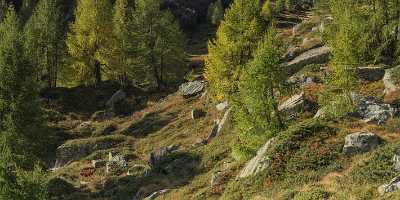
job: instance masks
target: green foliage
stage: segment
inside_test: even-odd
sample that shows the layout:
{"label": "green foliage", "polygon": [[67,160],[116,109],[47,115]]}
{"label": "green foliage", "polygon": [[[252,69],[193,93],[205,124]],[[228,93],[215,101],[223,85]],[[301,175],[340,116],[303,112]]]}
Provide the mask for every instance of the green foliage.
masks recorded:
{"label": "green foliage", "polygon": [[100,62],[101,58],[102,49],[107,47],[109,40],[109,38],[112,34],[112,26],[111,21],[112,17],[111,6],[110,2],[107,0],[89,1],[85,0],[79,0],[75,12],[75,22],[71,25],[67,40],[68,51],[74,60],[74,67],[78,81],[82,83],[96,85],[100,83],[102,78],[101,75],[103,69]]}
{"label": "green foliage", "polygon": [[44,80],[46,83],[48,88],[56,87],[59,68],[63,63],[64,53],[65,55],[63,32],[61,25],[60,10],[57,8],[56,1],[52,0],[41,0],[36,7],[32,15],[25,26],[24,35],[25,38],[24,43],[25,51],[32,65],[36,66],[37,76]]}
{"label": "green foliage", "polygon": [[385,130],[389,131],[390,132],[400,132],[400,118],[392,118],[394,119],[390,119],[384,126]]}
{"label": "green foliage", "polygon": [[328,199],[331,195],[326,191],[323,188],[323,186],[315,186],[315,184],[312,188],[301,192],[294,197],[293,200],[324,200]]}
{"label": "green foliage", "polygon": [[229,9],[226,11],[224,20],[221,23],[217,32],[216,39],[209,42],[209,55],[206,60],[205,75],[210,85],[211,92],[216,100],[221,100],[234,94],[238,89],[238,81],[247,63],[252,57],[252,53],[257,43],[263,34],[263,25],[260,12],[261,8],[258,0],[235,0]]}
{"label": "green foliage", "polygon": [[270,21],[272,20],[274,13],[273,7],[271,3],[271,0],[267,0],[267,2],[266,0],[262,7],[261,14],[264,18],[265,20]]}
{"label": "green foliage", "polygon": [[217,0],[216,2],[211,3],[208,9],[208,16],[207,16],[209,21],[214,25],[219,26],[220,22],[223,20],[224,16],[224,8],[221,0]]}
{"label": "green foliage", "polygon": [[238,160],[246,159],[253,155],[260,146],[269,138],[282,129],[284,125],[278,110],[278,94],[282,94],[285,84],[286,77],[279,66],[282,55],[281,42],[272,28],[265,37],[259,44],[257,49],[254,54],[254,59],[252,59],[244,69],[239,82],[239,93],[235,101],[235,123],[238,136],[238,141],[235,145],[233,153]]}

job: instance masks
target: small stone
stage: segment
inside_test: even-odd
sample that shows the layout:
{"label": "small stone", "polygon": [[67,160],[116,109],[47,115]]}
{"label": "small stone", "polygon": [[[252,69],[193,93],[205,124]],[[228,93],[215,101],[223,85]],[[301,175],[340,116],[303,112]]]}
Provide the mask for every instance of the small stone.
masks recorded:
{"label": "small stone", "polygon": [[196,119],[198,119],[205,116],[205,112],[201,111],[203,110],[197,109],[193,109],[191,112],[191,118],[195,120]]}
{"label": "small stone", "polygon": [[179,89],[181,93],[184,98],[189,98],[195,96],[199,94],[204,90],[205,86],[204,82],[202,81],[191,81],[193,82],[189,82],[182,84],[179,88]]}
{"label": "small stone", "polygon": [[399,189],[400,187],[400,176],[394,178],[387,184],[385,184],[381,185],[378,189],[378,193],[379,191],[380,195],[383,195],[387,193],[393,192]]}
{"label": "small stone", "polygon": [[393,162],[393,167],[396,171],[400,172],[400,149],[398,149],[395,153],[392,160]]}
{"label": "small stone", "polygon": [[223,111],[224,110],[229,106],[228,101],[224,101],[226,102],[218,103],[220,104],[216,105],[216,109],[219,111]]}

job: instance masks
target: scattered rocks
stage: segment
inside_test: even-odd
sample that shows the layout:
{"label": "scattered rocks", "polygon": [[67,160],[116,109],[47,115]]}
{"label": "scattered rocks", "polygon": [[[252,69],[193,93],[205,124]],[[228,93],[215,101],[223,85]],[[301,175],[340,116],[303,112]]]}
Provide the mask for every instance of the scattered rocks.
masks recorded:
{"label": "scattered rocks", "polygon": [[216,109],[219,111],[223,111],[224,110],[229,106],[228,101],[223,101],[225,102],[219,103],[220,104],[216,105]]}
{"label": "scattered rocks", "polygon": [[170,155],[174,152],[179,149],[179,145],[172,145],[170,146],[161,148],[150,153],[149,164],[151,168],[158,168],[160,164],[167,160],[169,155]]}
{"label": "scattered rocks", "polygon": [[312,64],[323,64],[329,61],[330,51],[331,50],[327,47],[322,47],[318,48],[312,49],[303,53],[289,62],[283,64],[283,66],[288,76],[292,76],[293,75],[302,69],[306,66]]}
{"label": "scattered rocks", "polygon": [[367,132],[359,132],[347,135],[345,139],[345,143],[343,149],[343,153],[348,156],[351,156],[356,154],[363,153],[367,152],[375,148],[380,144],[382,143],[382,141],[378,136],[373,133]]}
{"label": "scattered rocks", "polygon": [[127,166],[128,164],[124,157],[121,155],[119,155],[113,156],[111,152],[110,151],[108,161],[106,164],[106,173],[118,174],[122,172]]}
{"label": "scattered rocks", "polygon": [[91,161],[93,169],[94,168],[100,168],[105,166],[106,165],[106,161],[99,159],[97,160],[93,160]]}
{"label": "scattered rocks", "polygon": [[206,114],[205,112],[199,109],[193,109],[191,112],[191,117],[193,120],[198,119],[205,116]]}
{"label": "scattered rocks", "polygon": [[359,99],[358,105],[355,113],[355,116],[360,117],[363,121],[367,123],[371,123],[384,124],[385,122],[396,114],[396,110],[389,105],[382,102],[374,97],[363,97]]}
{"label": "scattered rocks", "polygon": [[382,80],[385,74],[385,68],[381,66],[373,66],[369,67],[358,67],[357,70],[358,75],[361,80],[373,82],[373,81],[377,81]]}
{"label": "scattered rocks", "polygon": [[250,160],[240,172],[238,176],[238,178],[243,178],[255,175],[256,174],[263,171],[267,168],[269,167],[270,163],[269,159],[270,158],[265,155],[269,149],[271,149],[274,143],[274,138],[268,141],[265,145],[258,150],[256,156]]}
{"label": "scattered rocks", "polygon": [[383,195],[387,193],[393,192],[399,189],[400,187],[400,176],[396,176],[398,177],[393,178],[389,183],[381,185],[378,189],[378,192],[381,194],[379,195]]}
{"label": "scattered rocks", "polygon": [[179,88],[179,89],[184,98],[189,98],[195,96],[199,94],[204,90],[205,86],[204,82],[202,81],[191,81],[193,82],[189,82],[182,84]]}
{"label": "scattered rocks", "polygon": [[302,94],[295,95],[290,98],[280,105],[279,104],[278,110],[281,112],[286,114],[287,115],[291,115],[304,111],[310,110],[310,106],[303,92]]}

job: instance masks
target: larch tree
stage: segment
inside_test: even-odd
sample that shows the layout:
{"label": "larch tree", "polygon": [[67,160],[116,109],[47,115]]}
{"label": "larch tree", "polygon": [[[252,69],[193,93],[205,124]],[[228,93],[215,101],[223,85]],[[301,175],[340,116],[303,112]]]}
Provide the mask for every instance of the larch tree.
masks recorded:
{"label": "larch tree", "polygon": [[239,91],[233,98],[234,111],[235,131],[238,137],[237,141],[234,145],[233,150],[233,156],[239,160],[244,160],[253,156],[258,149],[265,141],[273,136],[284,128],[284,122],[278,109],[278,98],[286,91],[287,87],[285,74],[280,66],[280,62],[283,54],[282,42],[277,36],[275,30],[271,29],[259,43],[257,49],[254,53],[254,57],[243,70],[239,83]]}
{"label": "larch tree", "polygon": [[241,74],[247,63],[252,57],[253,51],[258,41],[264,33],[260,11],[261,11],[260,5],[258,0],[235,0],[229,9],[226,11],[224,20],[221,23],[218,29],[215,40],[210,41],[208,45],[209,55],[206,60],[205,75],[209,83],[213,95],[216,100],[221,100],[232,95],[238,90],[237,83]]}
{"label": "larch tree", "polygon": [[223,20],[224,16],[224,8],[221,0],[217,0],[216,2],[211,3],[208,9],[208,19],[211,23],[212,24],[216,26],[219,26],[220,22]]}
{"label": "larch tree", "polygon": [[134,22],[136,27],[139,27],[135,33],[139,40],[141,67],[149,73],[147,75],[150,79],[150,81],[155,82],[155,86],[159,89],[164,89],[167,83],[175,80],[179,77],[182,77],[185,70],[185,52],[184,54],[185,38],[183,32],[181,31],[178,23],[172,14],[168,11],[164,11],[160,10],[160,0],[137,0],[135,5]]}
{"label": "larch tree", "polygon": [[85,0],[79,0],[75,12],[75,20],[70,28],[70,33],[68,34],[67,41],[68,50],[74,61],[74,66],[79,82],[95,86],[101,83],[102,79],[103,64],[101,61],[102,54],[102,49],[108,47],[109,38],[112,34],[112,7],[109,0],[95,0],[91,1]]}
{"label": "larch tree", "polygon": [[25,26],[25,51],[32,64],[36,67],[38,79],[45,82],[48,88],[53,88],[57,86],[57,81],[59,68],[63,61],[64,49],[64,43],[63,31],[61,26],[60,13],[55,0],[40,0],[32,15]]}

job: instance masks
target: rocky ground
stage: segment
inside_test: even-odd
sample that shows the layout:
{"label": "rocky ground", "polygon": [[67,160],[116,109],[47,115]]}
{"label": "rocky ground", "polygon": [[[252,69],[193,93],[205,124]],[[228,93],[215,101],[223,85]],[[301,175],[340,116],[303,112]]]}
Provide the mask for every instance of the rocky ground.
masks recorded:
{"label": "rocky ground", "polygon": [[[47,117],[51,121],[50,126],[56,132],[54,153],[50,153],[48,161],[52,179],[52,196],[56,199],[130,199],[252,199],[256,200],[271,199],[400,199],[400,179],[398,175],[400,163],[399,77],[400,67],[380,65],[359,67],[358,74],[363,83],[359,92],[353,95],[353,99],[358,105],[355,113],[349,113],[340,120],[324,121],[324,112],[317,103],[318,93],[324,86],[324,79],[329,71],[329,60],[330,50],[321,37],[325,24],[333,21],[329,14],[314,11],[299,13],[287,13],[281,17],[279,32],[290,46],[282,64],[291,77],[288,81],[295,86],[293,94],[281,100],[279,108],[289,120],[289,128],[265,144],[250,161],[243,163],[234,161],[231,157],[231,143],[236,139],[232,131],[229,102],[212,102],[207,93],[207,84],[200,73],[204,56],[193,56],[194,73],[179,89],[161,93],[144,92],[134,88],[119,90],[111,84],[95,90],[85,88],[63,89],[45,92],[43,98],[47,106]],[[201,50],[193,54],[205,53]]]}

